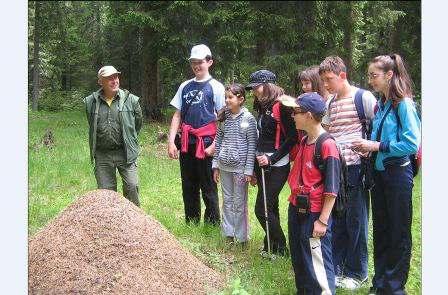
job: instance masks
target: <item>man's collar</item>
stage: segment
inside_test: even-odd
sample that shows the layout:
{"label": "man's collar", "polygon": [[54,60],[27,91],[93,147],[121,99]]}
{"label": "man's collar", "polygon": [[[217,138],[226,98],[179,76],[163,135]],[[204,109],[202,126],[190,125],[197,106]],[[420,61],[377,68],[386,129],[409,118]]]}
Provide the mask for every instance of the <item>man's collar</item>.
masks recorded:
{"label": "man's collar", "polygon": [[195,77],[194,80],[196,82],[203,82],[209,79],[210,77],[211,79],[211,75],[209,74],[207,74],[204,78],[200,79],[200,80]]}
{"label": "man's collar", "polygon": [[[115,95],[114,98],[117,97],[117,99],[125,97],[124,96],[124,92],[120,87],[119,89]],[[98,97],[101,98],[105,98],[104,92],[103,88],[100,88],[98,91]]]}

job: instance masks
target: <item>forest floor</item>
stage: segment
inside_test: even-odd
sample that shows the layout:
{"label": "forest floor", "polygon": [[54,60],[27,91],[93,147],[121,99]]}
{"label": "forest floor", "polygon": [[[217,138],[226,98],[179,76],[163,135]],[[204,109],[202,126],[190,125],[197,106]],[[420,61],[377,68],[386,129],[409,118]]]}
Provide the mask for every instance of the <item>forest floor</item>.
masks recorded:
{"label": "forest floor", "polygon": [[[295,294],[294,276],[290,258],[281,258],[270,261],[263,258],[259,255],[264,233],[253,212],[257,190],[253,187],[249,187],[249,201],[250,241],[248,247],[244,249],[230,245],[223,240],[219,228],[204,225],[190,226],[185,224],[183,204],[181,194],[181,185],[178,161],[170,160],[167,155],[165,142],[158,142],[159,132],[167,132],[170,125],[158,123],[145,123],[139,136],[141,151],[138,161],[139,184],[141,208],[148,214],[159,221],[181,244],[200,260],[218,272],[225,273],[228,279],[226,288],[220,294],[230,294],[235,291],[241,291],[233,294],[244,294],[244,290],[251,294]],[[90,162],[88,142],[88,128],[84,111],[71,111],[54,113],[29,111],[28,130],[28,229],[30,238],[49,223],[69,205],[86,192],[96,189],[93,167]],[[415,178],[413,200],[413,217],[412,230],[413,246],[410,272],[406,288],[408,294],[421,294],[421,175]],[[337,290],[337,294],[367,294],[373,272],[371,220],[370,219],[369,236],[369,283],[356,292]],[[289,189],[286,184],[280,195],[280,213],[282,226],[287,236],[287,213]],[[52,134],[51,143],[42,139],[49,129]],[[119,180],[119,193],[123,192]],[[222,202],[221,190],[219,196]]]}

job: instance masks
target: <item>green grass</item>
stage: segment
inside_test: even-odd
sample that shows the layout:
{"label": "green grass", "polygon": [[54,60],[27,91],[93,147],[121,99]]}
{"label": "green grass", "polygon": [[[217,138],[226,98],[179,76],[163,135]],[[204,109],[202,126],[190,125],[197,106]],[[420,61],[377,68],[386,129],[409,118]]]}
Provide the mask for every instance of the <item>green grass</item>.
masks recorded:
{"label": "green grass", "polygon": [[[294,277],[290,260],[283,258],[272,261],[267,261],[259,256],[259,249],[262,245],[263,232],[253,212],[255,202],[256,188],[250,187],[249,192],[250,242],[248,248],[244,250],[236,247],[230,247],[222,240],[219,228],[207,226],[189,226],[184,223],[184,218],[179,167],[178,161],[167,159],[166,144],[156,142],[158,131],[168,131],[168,124],[151,123],[144,125],[140,138],[141,152],[138,163],[141,205],[143,210],[157,219],[180,241],[183,246],[208,265],[226,275],[229,287],[220,293],[225,294],[242,294],[246,291],[251,294],[295,294]],[[86,192],[97,188],[89,155],[87,122],[83,111],[77,111],[54,113],[29,111],[28,165],[29,169],[29,198],[28,219],[29,235],[33,235],[79,196]],[[406,288],[409,294],[421,294],[421,180],[419,175],[415,183],[413,202],[414,208],[412,232],[413,236],[413,248],[410,273]],[[280,212],[283,229],[287,235],[287,200],[289,189],[285,186],[280,196]],[[55,141],[54,147],[49,148],[41,144],[42,137],[47,129],[52,130]],[[373,273],[372,244],[370,226],[369,245],[369,273],[371,278]],[[364,288],[356,292],[337,290],[337,294],[366,294],[369,286],[367,283]]]}

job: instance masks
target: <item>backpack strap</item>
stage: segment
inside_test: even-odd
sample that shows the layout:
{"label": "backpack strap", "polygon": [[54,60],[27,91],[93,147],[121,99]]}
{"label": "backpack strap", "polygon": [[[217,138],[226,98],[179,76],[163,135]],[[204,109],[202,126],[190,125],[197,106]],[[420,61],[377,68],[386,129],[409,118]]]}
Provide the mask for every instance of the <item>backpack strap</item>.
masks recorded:
{"label": "backpack strap", "polygon": [[361,123],[362,127],[362,138],[365,139],[367,138],[368,129],[367,124],[367,120],[365,114],[362,98],[364,91],[364,89],[358,88],[358,89],[355,94],[354,101],[354,102],[358,117]]}
{"label": "backpack strap", "polygon": [[[295,161],[294,168],[297,164],[299,167],[300,171],[298,174],[297,180],[299,188],[303,186],[302,174],[301,172],[303,169],[303,157],[299,157],[299,158],[296,163]],[[305,148],[307,139],[307,135],[306,135],[304,136],[303,136],[297,146],[299,147],[297,148],[302,150]]]}
{"label": "backpack strap", "polygon": [[379,125],[378,128],[377,134],[376,141],[381,141],[380,138],[381,140],[382,127],[386,118],[388,114],[391,111],[392,105],[391,103],[387,109],[386,109],[385,113],[384,113]]}
{"label": "backpack strap", "polygon": [[324,163],[322,156],[322,146],[323,142],[329,138],[333,138],[334,139],[332,135],[328,132],[324,132],[317,138],[315,143],[313,160],[315,167],[317,167],[321,173],[322,174],[324,174],[325,170]]}
{"label": "backpack strap", "polygon": [[326,132],[324,132],[316,139],[313,156],[313,162],[315,166],[320,172],[322,176],[322,178],[320,182],[315,185],[317,186],[324,182],[325,180],[325,164],[323,160],[322,153],[322,145],[328,138],[332,138],[334,141],[334,138],[330,133]]}
{"label": "backpack strap", "polygon": [[280,108],[280,102],[277,102],[273,105],[272,110],[273,116],[276,122],[276,126],[275,143],[275,149],[278,150],[280,146],[280,140],[281,132],[283,132],[286,136],[286,133],[283,124],[281,123]]}
{"label": "backpack strap", "polygon": [[396,139],[398,143],[399,140],[399,129],[402,129],[402,126],[398,112],[398,105],[397,107],[393,107],[393,109],[397,122],[397,130]]}

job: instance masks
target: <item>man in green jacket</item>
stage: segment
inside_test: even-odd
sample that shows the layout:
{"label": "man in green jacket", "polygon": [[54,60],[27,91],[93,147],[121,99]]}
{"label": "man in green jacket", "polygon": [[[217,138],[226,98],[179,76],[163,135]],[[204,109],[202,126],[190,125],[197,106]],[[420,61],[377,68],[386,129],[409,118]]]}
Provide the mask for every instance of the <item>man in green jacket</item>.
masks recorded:
{"label": "man in green jacket", "polygon": [[95,163],[95,175],[98,188],[117,191],[116,169],[122,177],[124,196],[138,206],[140,205],[139,201],[137,163],[137,159],[139,151],[139,147],[137,135],[141,128],[142,124],[142,112],[139,103],[139,98],[128,91],[119,88],[119,72],[112,66],[104,66],[98,72],[98,83],[101,87],[100,89],[84,99],[89,127],[89,140],[91,161]]}

